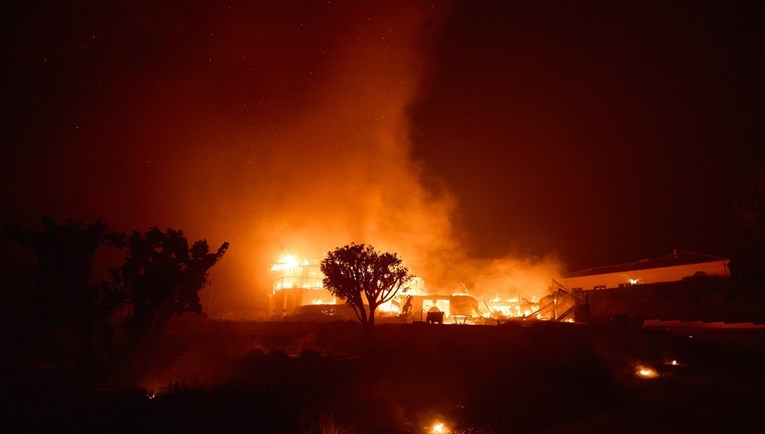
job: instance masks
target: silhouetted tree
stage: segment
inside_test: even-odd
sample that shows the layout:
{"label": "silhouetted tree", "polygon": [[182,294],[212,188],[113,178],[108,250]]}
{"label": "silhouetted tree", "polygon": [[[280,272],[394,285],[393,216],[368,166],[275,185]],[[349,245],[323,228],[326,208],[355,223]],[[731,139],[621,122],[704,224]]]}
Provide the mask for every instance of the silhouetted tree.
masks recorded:
{"label": "silhouetted tree", "polygon": [[345,300],[346,304],[352,308],[361,323],[367,338],[371,337],[375,321],[375,311],[382,304],[392,299],[404,286],[411,278],[407,268],[402,265],[402,260],[394,253],[383,252],[379,253],[371,246],[353,243],[336,249],[328,253],[326,258],[322,260],[320,267],[325,276],[322,283],[332,294]]}
{"label": "silhouetted tree", "polygon": [[97,249],[104,244],[119,244],[120,235],[110,230],[100,219],[89,225],[69,219],[63,224],[59,225],[48,216],[43,216],[41,222],[43,227],[42,231],[27,230],[15,225],[4,225],[3,229],[8,237],[21,245],[30,247],[38,259],[32,273],[35,283],[35,291],[32,295],[31,319],[47,339],[50,332],[69,327],[73,332],[78,348],[80,368],[94,364],[93,336],[95,328],[114,305],[120,302],[119,296],[112,291],[112,287],[104,282],[94,284],[90,282],[93,275],[94,262]]}
{"label": "silhouetted tree", "polygon": [[210,253],[206,240],[197,241],[189,248],[187,240],[182,231],[168,229],[164,232],[155,227],[145,233],[133,232],[127,239],[128,254],[125,264],[114,272],[117,286],[130,296],[135,311],[125,324],[136,335],[144,335],[158,329],[173,316],[189,312],[198,314],[203,311],[198,292],[208,284],[208,272],[223,256],[230,245],[225,241],[215,253]]}
{"label": "silhouetted tree", "polygon": [[[107,355],[114,356],[113,337],[117,325],[124,325],[132,343],[158,329],[173,316],[188,312],[201,313],[202,307],[198,293],[208,282],[208,272],[222,257],[230,245],[225,241],[216,252],[211,253],[206,240],[196,241],[190,247],[182,231],[151,229],[145,233],[135,232],[128,236],[110,230],[100,219],[90,225],[70,220],[59,226],[46,215],[42,220],[43,231],[26,230],[14,225],[4,225],[4,230],[8,237],[22,245],[31,247],[38,260],[33,272],[36,290],[33,296],[33,320],[40,326],[47,340],[47,332],[68,326],[74,330],[80,356],[80,366],[94,363],[94,331],[99,330],[104,340],[103,348]],[[102,245],[129,249],[123,266],[111,270],[112,281],[93,284],[94,262],[97,249]]]}
{"label": "silhouetted tree", "polygon": [[756,235],[761,237],[765,232],[765,154],[762,159],[750,172],[749,183],[737,196],[735,202],[736,211],[742,217],[748,228],[754,231]]}

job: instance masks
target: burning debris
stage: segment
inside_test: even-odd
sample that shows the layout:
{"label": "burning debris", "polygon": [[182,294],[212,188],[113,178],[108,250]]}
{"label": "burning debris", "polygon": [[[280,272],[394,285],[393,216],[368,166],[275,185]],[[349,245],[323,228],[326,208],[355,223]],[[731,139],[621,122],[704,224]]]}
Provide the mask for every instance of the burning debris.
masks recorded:
{"label": "burning debris", "polygon": [[[504,297],[497,290],[493,298],[478,298],[470,294],[468,287],[463,283],[458,291],[445,292],[427,290],[423,277],[415,276],[409,281],[407,289],[378,307],[378,314],[381,321],[408,322],[427,322],[433,324],[494,324],[510,320],[549,320],[573,322],[574,309],[581,304],[579,299],[562,288],[554,281],[548,290],[549,294],[541,298],[536,295],[524,297],[516,290],[516,296]],[[270,268],[273,283],[269,299],[269,320],[294,319],[305,317],[308,312],[318,315],[325,311],[334,313],[335,319],[345,318],[333,310],[309,307],[313,305],[344,305],[343,300],[339,300],[323,287],[323,274],[320,269],[320,259],[303,259],[293,254],[284,254]]]}

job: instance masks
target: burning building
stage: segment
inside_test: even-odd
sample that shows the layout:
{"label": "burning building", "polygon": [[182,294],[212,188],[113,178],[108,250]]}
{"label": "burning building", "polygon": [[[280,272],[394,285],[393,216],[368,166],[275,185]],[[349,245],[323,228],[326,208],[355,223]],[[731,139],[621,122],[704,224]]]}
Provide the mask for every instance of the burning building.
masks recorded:
{"label": "burning building", "polygon": [[[270,268],[273,284],[271,294],[269,294],[268,320],[278,320],[290,317],[300,317],[302,313],[311,312],[335,312],[330,309],[324,309],[319,306],[344,304],[323,287],[324,276],[320,268],[320,261],[315,259],[300,259],[294,255],[284,255]],[[399,316],[404,308],[404,302],[406,294],[401,293],[388,302],[379,306],[377,312],[380,317]],[[409,295],[422,293],[422,278],[416,277],[410,281],[407,292]],[[338,315],[344,318],[348,315]],[[318,308],[309,308],[316,305]]]}
{"label": "burning building", "polygon": [[[540,315],[540,302],[535,298],[530,300],[520,297],[509,299],[497,298],[479,301],[466,291],[451,294],[427,291],[422,277],[415,276],[409,283],[407,289],[397,294],[394,298],[378,307],[377,316],[382,322],[389,321],[405,322],[424,321],[441,323],[446,322],[459,324],[482,323],[486,320],[501,320],[515,318],[547,319]],[[271,268],[273,285],[269,300],[268,320],[273,320],[309,318],[317,319],[323,315],[327,315],[341,319],[352,319],[355,317],[343,311],[339,313],[336,307],[343,305],[343,301],[339,300],[323,287],[323,274],[320,268],[320,261],[301,259],[293,255],[283,255]]]}
{"label": "burning building", "polygon": [[272,265],[270,270],[273,276],[273,287],[269,299],[268,319],[281,319],[295,312],[300,306],[313,305],[338,304],[336,298],[323,288],[323,274],[320,269],[320,261],[300,259],[293,255],[283,255],[278,262]]}

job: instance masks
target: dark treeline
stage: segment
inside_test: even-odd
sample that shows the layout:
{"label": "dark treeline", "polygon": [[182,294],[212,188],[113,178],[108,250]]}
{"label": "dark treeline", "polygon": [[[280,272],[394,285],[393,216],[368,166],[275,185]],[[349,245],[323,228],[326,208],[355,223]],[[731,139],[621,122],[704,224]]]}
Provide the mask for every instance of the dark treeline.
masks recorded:
{"label": "dark treeline", "polygon": [[[148,433],[410,433],[433,432],[472,433],[638,432],[753,432],[763,400],[757,397],[765,386],[761,368],[765,355],[765,336],[757,330],[732,335],[645,329],[636,323],[603,318],[588,325],[525,320],[491,326],[479,325],[382,324],[376,327],[374,345],[362,346],[366,335],[357,322],[307,323],[233,323],[189,315],[170,321],[174,316],[203,313],[199,292],[208,282],[208,273],[227,251],[228,242],[211,252],[205,240],[189,242],[181,230],[152,228],[144,232],[120,233],[99,220],[89,223],[68,220],[62,224],[44,216],[41,231],[4,224],[5,236],[34,253],[33,286],[25,307],[29,319],[19,333],[22,345],[31,328],[39,332],[58,360],[59,369],[37,369],[16,361],[0,397],[6,404],[0,413],[13,432]],[[760,296],[759,287],[731,280],[693,278],[670,286],[633,288],[607,300],[591,297],[593,315],[646,312],[677,311],[682,307],[696,315],[734,302],[738,313]],[[96,279],[95,263],[103,248],[122,255],[105,279]],[[647,366],[657,375],[649,380],[635,374]],[[157,373],[153,387],[142,381]]]}
{"label": "dark treeline", "polygon": [[[208,284],[208,273],[229,248],[225,242],[213,253],[204,239],[190,243],[180,230],[152,228],[145,232],[135,231],[129,234],[112,230],[100,219],[92,223],[85,223],[69,219],[60,224],[47,216],[42,216],[42,230],[33,230],[10,224],[3,224],[4,235],[35,253],[36,263],[31,272],[35,287],[22,307],[29,315],[21,333],[18,351],[23,351],[25,335],[30,330],[41,334],[61,368],[68,368],[69,362],[62,355],[65,349],[51,337],[63,330],[68,338],[63,345],[76,346],[76,369],[84,373],[93,370],[98,365],[111,364],[143,338],[154,334],[174,315],[203,312],[198,292]],[[94,281],[96,257],[102,248],[117,249],[123,254],[122,263],[109,270],[110,279]]]}

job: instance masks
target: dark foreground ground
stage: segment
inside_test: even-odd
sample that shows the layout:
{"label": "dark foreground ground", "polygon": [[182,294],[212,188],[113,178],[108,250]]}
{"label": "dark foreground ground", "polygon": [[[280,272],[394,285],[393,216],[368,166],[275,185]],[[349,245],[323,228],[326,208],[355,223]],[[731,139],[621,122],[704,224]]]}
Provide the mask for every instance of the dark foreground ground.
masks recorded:
{"label": "dark foreground ground", "polygon": [[[765,401],[765,330],[649,330],[633,325],[607,322],[588,325],[541,322],[520,322],[495,326],[396,324],[378,326],[375,345],[362,353],[357,323],[235,323],[194,319],[175,322],[162,337],[146,345],[137,358],[106,375],[106,370],[81,374],[44,367],[29,357],[17,367],[3,366],[3,431],[13,433],[413,433],[433,432],[435,422],[456,433],[680,433],[763,432],[761,412]],[[652,379],[635,374],[642,367],[651,368],[658,374]]]}

